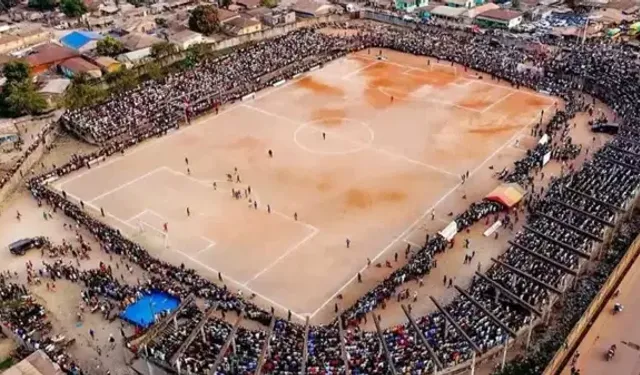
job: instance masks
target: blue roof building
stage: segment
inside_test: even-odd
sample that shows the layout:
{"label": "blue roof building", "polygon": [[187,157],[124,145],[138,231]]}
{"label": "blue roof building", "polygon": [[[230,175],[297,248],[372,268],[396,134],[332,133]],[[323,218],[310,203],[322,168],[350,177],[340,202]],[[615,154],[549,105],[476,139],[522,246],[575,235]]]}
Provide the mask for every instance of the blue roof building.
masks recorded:
{"label": "blue roof building", "polygon": [[96,42],[104,37],[96,32],[88,31],[84,31],[74,31],[66,35],[59,40],[64,46],[72,49],[82,53],[87,52],[96,48]]}

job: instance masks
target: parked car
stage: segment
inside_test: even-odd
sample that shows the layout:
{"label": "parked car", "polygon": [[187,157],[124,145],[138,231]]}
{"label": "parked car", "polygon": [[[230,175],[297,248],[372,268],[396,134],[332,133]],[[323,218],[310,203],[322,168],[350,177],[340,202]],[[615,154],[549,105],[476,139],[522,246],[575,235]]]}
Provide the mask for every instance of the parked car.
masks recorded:
{"label": "parked car", "polygon": [[9,244],[8,248],[11,253],[15,255],[23,255],[29,250],[33,248],[40,248],[47,244],[48,240],[44,237],[35,237],[31,238],[27,238],[21,239]]}

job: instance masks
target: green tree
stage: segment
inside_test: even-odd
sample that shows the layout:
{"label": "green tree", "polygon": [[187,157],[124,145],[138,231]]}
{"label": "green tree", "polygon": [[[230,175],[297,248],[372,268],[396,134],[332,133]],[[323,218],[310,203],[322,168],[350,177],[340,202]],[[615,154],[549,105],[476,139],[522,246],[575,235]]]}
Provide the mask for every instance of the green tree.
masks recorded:
{"label": "green tree", "polygon": [[276,7],[278,5],[278,1],[276,0],[261,0],[261,5],[265,7],[272,8]]}
{"label": "green tree", "polygon": [[16,82],[21,82],[29,79],[30,74],[30,70],[29,66],[26,62],[21,60],[16,60],[18,61],[13,61],[6,64],[3,69],[3,76],[7,79],[7,83]]}
{"label": "green tree", "polygon": [[110,36],[108,36],[103,39],[99,40],[96,45],[96,50],[100,55],[109,56],[115,56],[121,54],[125,50],[124,46],[122,42]]}
{"label": "green tree", "polygon": [[0,12],[5,12],[9,10],[11,8],[16,6],[19,2],[19,0],[0,0]]}
{"label": "green tree", "polygon": [[130,69],[122,68],[115,72],[109,73],[105,78],[109,84],[112,91],[119,92],[125,91],[133,89],[139,84],[138,77],[135,71]]}
{"label": "green tree", "polygon": [[521,4],[520,0],[512,0],[511,3],[512,8],[517,9],[519,10],[521,6]]}
{"label": "green tree", "polygon": [[29,0],[28,5],[29,7],[43,11],[48,10],[52,10],[56,7],[57,3],[56,0]]}
{"label": "green tree", "polygon": [[77,18],[81,16],[87,12],[87,8],[82,0],[60,0],[60,9],[67,17]]}
{"label": "green tree", "polygon": [[154,61],[149,63],[144,66],[144,71],[146,76],[150,79],[155,80],[160,79],[163,75],[163,73],[162,68],[160,64]]}
{"label": "green tree", "polygon": [[74,79],[72,86],[65,92],[64,102],[66,107],[75,109],[96,104],[104,100],[107,96],[107,90],[100,84],[93,84],[87,81],[85,77],[79,76]]}
{"label": "green tree", "polygon": [[34,84],[28,79],[18,82],[12,82],[3,86],[2,98],[0,107],[4,108],[8,116],[19,116],[27,114],[36,114],[41,112],[48,106],[42,95],[36,91]]}
{"label": "green tree", "polygon": [[192,11],[188,21],[189,28],[194,31],[207,35],[217,32],[220,28],[217,10],[214,6],[206,4],[208,5],[199,5]]}
{"label": "green tree", "polygon": [[160,42],[162,43],[155,44],[151,47],[151,51],[150,55],[156,60],[161,61],[172,55],[176,53],[177,50],[175,45],[171,43],[167,42]]}

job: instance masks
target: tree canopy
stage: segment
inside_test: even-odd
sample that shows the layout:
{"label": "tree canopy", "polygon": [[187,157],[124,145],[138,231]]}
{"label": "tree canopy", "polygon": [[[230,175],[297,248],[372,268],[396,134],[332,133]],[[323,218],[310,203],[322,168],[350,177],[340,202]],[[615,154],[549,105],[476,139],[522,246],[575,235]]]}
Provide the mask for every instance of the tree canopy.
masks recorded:
{"label": "tree canopy", "polygon": [[82,0],[60,0],[60,9],[66,16],[76,18],[81,16],[87,12],[87,8]]}
{"label": "tree canopy", "polygon": [[176,47],[174,44],[167,42],[160,42],[162,43],[154,44],[151,48],[151,56],[157,60],[161,60],[175,53],[176,51]]}
{"label": "tree canopy", "polygon": [[276,0],[261,0],[261,5],[265,7],[272,8],[276,7],[278,5],[278,1]]}
{"label": "tree canopy", "polygon": [[122,42],[110,36],[106,36],[105,38],[98,41],[96,45],[96,50],[100,55],[109,56],[113,57],[120,54],[125,50],[124,46]]}
{"label": "tree canopy", "polygon": [[208,5],[198,5],[191,13],[188,23],[191,30],[207,35],[217,32],[220,28],[217,9],[214,6],[206,4]]}
{"label": "tree canopy", "polygon": [[42,11],[48,10],[52,10],[56,7],[57,3],[56,0],[29,0],[28,2],[28,6]]}
{"label": "tree canopy", "polygon": [[36,88],[31,79],[29,65],[23,61],[14,61],[6,64],[3,69],[3,74],[7,78],[0,94],[0,114],[8,116],[15,117],[27,114],[35,114],[43,111],[47,106],[46,102],[42,96],[36,90]]}
{"label": "tree canopy", "polygon": [[4,66],[3,70],[3,74],[7,81],[8,82],[20,82],[28,79],[30,75],[30,70],[29,66],[25,61],[21,60],[17,60],[8,63]]}

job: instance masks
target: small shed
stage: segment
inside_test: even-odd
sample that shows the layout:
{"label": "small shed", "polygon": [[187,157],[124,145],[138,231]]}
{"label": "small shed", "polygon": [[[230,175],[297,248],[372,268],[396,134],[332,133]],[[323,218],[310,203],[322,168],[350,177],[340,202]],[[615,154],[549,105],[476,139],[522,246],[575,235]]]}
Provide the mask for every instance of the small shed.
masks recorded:
{"label": "small shed", "polygon": [[94,59],[95,65],[99,67],[103,72],[108,73],[112,73],[121,69],[122,65],[121,63],[111,57],[105,56],[99,56]]}
{"label": "small shed", "polygon": [[66,90],[71,83],[71,80],[66,78],[57,78],[49,81],[39,90],[39,93],[43,95],[49,106],[53,106],[64,94]]}

